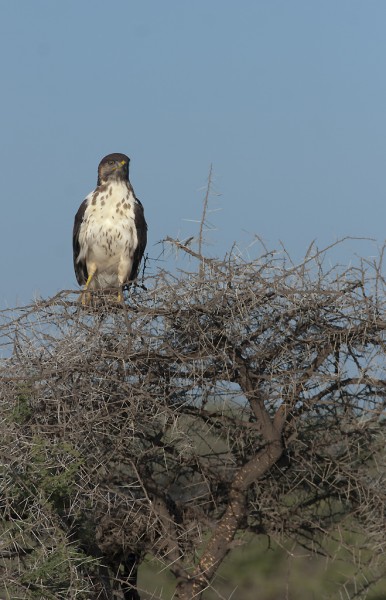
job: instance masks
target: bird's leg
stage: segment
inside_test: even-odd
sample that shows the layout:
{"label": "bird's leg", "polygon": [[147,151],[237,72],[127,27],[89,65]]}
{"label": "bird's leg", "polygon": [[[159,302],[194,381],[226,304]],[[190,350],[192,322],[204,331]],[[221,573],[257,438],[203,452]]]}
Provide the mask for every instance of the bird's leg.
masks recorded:
{"label": "bird's leg", "polygon": [[130,273],[132,265],[132,259],[130,256],[130,260],[122,257],[119,263],[118,268],[118,277],[119,289],[117,299],[117,301],[121,303],[124,301],[123,292],[123,287],[127,281],[129,272]]}
{"label": "bird's leg", "polygon": [[81,301],[83,306],[90,304],[91,295],[90,294],[87,290],[97,270],[97,268],[95,264],[91,264],[93,265],[88,266],[88,274],[89,272],[88,278],[84,287],[84,289],[81,295]]}

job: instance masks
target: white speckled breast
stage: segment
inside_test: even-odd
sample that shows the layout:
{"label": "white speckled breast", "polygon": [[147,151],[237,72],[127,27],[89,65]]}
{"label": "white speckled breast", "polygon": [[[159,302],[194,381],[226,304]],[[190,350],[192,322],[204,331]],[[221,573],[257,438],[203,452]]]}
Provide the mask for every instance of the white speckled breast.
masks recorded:
{"label": "white speckled breast", "polygon": [[135,214],[134,209],[136,200],[129,186],[124,182],[115,182],[99,188],[87,197],[88,202],[79,234],[80,246],[83,250],[81,259],[85,259],[89,273],[93,263],[99,266],[89,288],[116,287],[123,284],[128,278],[132,268],[133,256],[138,244],[135,222]]}

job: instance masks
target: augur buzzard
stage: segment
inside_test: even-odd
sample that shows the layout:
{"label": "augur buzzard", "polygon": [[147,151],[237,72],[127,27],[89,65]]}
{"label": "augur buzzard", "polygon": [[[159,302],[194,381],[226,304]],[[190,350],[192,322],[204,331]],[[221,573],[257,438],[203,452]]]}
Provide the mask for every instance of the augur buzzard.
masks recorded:
{"label": "augur buzzard", "polygon": [[147,227],[141,202],[137,199],[129,180],[129,159],[125,154],[113,153],[104,157],[98,167],[98,177],[96,189],[88,195],[81,205],[75,217],[73,232],[73,255],[75,272],[78,283],[85,286],[82,296],[82,303],[87,304],[88,290],[92,290],[118,288],[118,300],[122,300],[122,288],[136,278],[147,240]]}

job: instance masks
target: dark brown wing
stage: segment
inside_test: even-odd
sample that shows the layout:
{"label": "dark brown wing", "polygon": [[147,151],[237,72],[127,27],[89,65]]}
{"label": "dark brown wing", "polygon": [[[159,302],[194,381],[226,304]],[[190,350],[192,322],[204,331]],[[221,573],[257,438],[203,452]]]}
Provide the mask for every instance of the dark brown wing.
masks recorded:
{"label": "dark brown wing", "polygon": [[135,216],[135,225],[137,233],[138,244],[134,254],[132,269],[129,277],[129,281],[133,281],[137,276],[139,268],[140,263],[146,247],[147,241],[147,224],[144,215],[144,210],[142,204],[137,198],[134,210]]}
{"label": "dark brown wing", "polygon": [[79,234],[81,225],[82,224],[86,208],[87,208],[88,201],[87,197],[80,206],[76,214],[74,222],[73,233],[73,258],[74,268],[77,280],[79,285],[84,285],[88,278],[87,266],[84,260],[78,262],[78,259],[80,252]]}

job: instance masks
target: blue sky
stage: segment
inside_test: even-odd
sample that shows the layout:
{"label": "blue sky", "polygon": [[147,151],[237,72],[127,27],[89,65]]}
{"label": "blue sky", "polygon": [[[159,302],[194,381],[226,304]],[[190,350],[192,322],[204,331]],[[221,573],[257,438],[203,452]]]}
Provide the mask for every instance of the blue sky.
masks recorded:
{"label": "blue sky", "polygon": [[105,154],[122,151],[131,157],[131,182],[144,205],[149,226],[149,257],[157,258],[160,251],[159,241],[167,236],[189,237],[198,231],[193,220],[199,218],[209,166],[213,163],[215,181],[210,220],[217,229],[208,235],[210,255],[223,255],[235,241],[246,247],[257,233],[270,248],[278,248],[280,239],[297,261],[314,238],[321,247],[343,236],[371,237],[375,242],[349,242],[335,254],[340,262],[349,263],[355,253],[372,256],[383,243],[386,188],[386,4],[383,0],[263,0],[177,0],[107,1],[95,0],[0,0],[1,111],[0,173],[1,177],[0,265],[1,275],[0,305],[10,306],[30,301],[36,294],[47,297],[62,289],[77,289],[72,263],[71,235],[74,215],[82,199],[95,187],[97,163]]}

